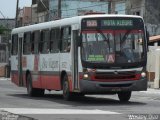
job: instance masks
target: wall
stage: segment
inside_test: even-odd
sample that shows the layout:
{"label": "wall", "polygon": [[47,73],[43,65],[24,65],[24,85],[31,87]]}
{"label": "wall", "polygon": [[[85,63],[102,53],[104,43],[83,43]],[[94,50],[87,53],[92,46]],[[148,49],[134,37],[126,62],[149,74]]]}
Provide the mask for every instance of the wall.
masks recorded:
{"label": "wall", "polygon": [[5,77],[6,71],[5,66],[8,64],[4,63],[0,63],[0,77]]}
{"label": "wall", "polygon": [[111,13],[114,14],[125,14],[126,12],[126,0],[114,0],[116,1],[112,1],[111,8],[112,6]]}
{"label": "wall", "polygon": [[145,10],[145,6],[144,2],[146,1],[142,0],[126,0],[126,14],[133,15],[139,15],[143,17]]}
{"label": "wall", "polygon": [[[62,12],[62,18],[64,18],[71,17],[79,15],[83,15],[87,12],[99,12],[108,13],[108,2],[97,0],[62,0],[61,6]],[[50,19],[52,20],[57,18],[56,15],[57,15],[57,11],[58,1],[56,0],[50,0],[50,4],[49,5],[51,6],[49,6],[51,14]]]}
{"label": "wall", "polygon": [[146,23],[149,33],[150,31],[150,36],[159,35],[160,35],[160,1],[158,0],[146,0],[146,4],[145,4],[146,6],[145,21],[147,24]]}
{"label": "wall", "polygon": [[31,23],[31,24],[35,24],[38,23],[38,17],[37,8],[37,4],[35,4],[30,7],[32,7],[31,16],[31,20],[32,18]]}
{"label": "wall", "polygon": [[31,20],[31,7],[24,7],[23,10],[23,26],[28,25],[30,24]]}
{"label": "wall", "polygon": [[48,12],[45,11],[43,12],[38,13],[38,23],[47,22],[48,20]]}

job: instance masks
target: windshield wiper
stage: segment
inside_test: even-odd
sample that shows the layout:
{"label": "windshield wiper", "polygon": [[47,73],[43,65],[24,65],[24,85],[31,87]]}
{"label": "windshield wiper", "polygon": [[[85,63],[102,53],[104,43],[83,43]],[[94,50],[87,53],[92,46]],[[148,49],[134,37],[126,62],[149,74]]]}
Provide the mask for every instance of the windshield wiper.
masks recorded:
{"label": "windshield wiper", "polygon": [[126,40],[128,36],[131,31],[132,30],[128,30],[125,34],[122,39],[121,44],[123,44],[125,40]]}
{"label": "windshield wiper", "polygon": [[107,32],[107,38],[102,31],[98,29],[97,31],[103,36],[105,42],[106,41],[108,43],[109,51],[110,54],[110,45],[109,34]]}

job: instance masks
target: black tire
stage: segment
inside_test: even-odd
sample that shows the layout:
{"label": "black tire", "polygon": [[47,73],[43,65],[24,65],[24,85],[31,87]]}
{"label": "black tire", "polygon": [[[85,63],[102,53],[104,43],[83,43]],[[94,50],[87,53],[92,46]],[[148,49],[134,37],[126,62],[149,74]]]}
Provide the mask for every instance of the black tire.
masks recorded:
{"label": "black tire", "polygon": [[84,98],[85,96],[85,94],[81,93],[75,93],[72,95],[74,100],[80,100]]}
{"label": "black tire", "polygon": [[42,89],[34,88],[32,86],[32,79],[31,74],[28,74],[27,77],[27,92],[29,96],[34,97],[39,97],[44,95],[44,91],[46,90]]}
{"label": "black tire", "polygon": [[73,95],[69,90],[69,84],[67,75],[66,74],[63,78],[63,96],[64,100],[70,101],[71,99],[72,101]]}
{"label": "black tire", "polygon": [[118,93],[118,97],[121,102],[128,102],[131,97],[131,91],[127,91],[129,92],[122,92]]}

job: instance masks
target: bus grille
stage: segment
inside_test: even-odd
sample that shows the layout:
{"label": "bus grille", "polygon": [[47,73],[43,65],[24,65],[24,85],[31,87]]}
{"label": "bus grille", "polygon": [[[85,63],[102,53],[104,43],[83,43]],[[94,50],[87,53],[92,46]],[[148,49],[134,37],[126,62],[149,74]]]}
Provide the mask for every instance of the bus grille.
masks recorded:
{"label": "bus grille", "polygon": [[93,75],[92,80],[101,81],[125,81],[136,80],[140,79],[141,75],[139,74],[134,73],[136,72],[115,72],[117,73],[111,72],[98,72]]}

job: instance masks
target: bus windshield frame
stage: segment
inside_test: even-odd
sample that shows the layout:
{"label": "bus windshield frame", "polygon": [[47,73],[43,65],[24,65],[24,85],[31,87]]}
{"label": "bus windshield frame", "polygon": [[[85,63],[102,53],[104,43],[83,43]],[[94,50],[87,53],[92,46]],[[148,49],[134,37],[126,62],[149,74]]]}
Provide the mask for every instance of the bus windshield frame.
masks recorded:
{"label": "bus windshield frame", "polygon": [[[81,58],[83,67],[90,68],[97,68],[101,69],[110,68],[133,68],[142,67],[146,65],[147,57],[146,42],[145,29],[143,21],[141,18],[136,18],[116,17],[111,17],[107,18],[86,18],[82,20],[81,38],[82,42],[81,48]],[[130,43],[130,46],[128,50],[126,46],[129,46]],[[105,50],[106,51],[108,52],[104,54]],[[135,56],[137,57],[133,57],[133,55]]]}

